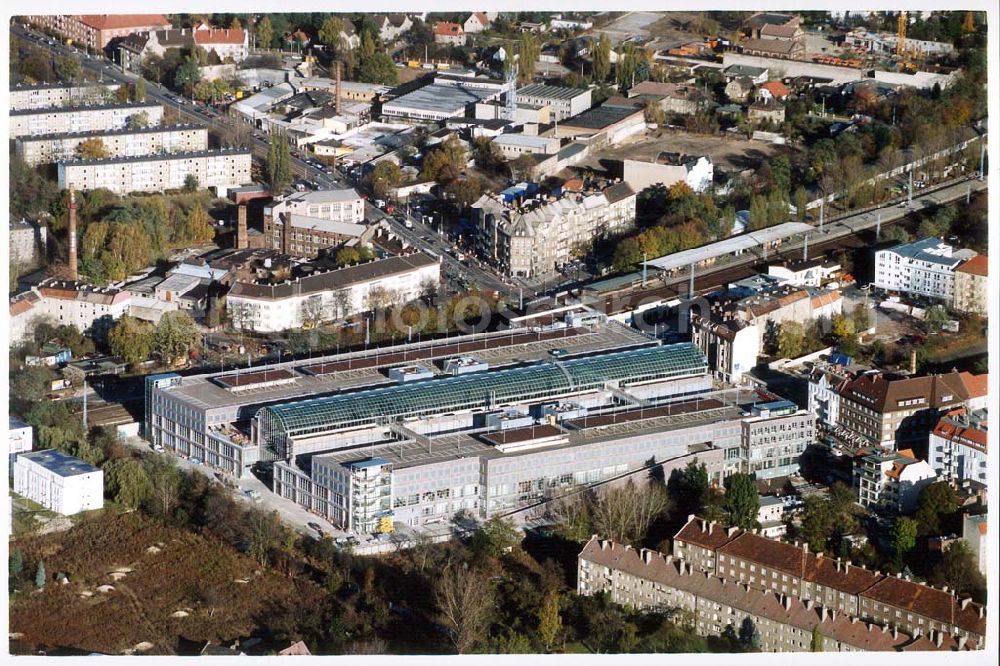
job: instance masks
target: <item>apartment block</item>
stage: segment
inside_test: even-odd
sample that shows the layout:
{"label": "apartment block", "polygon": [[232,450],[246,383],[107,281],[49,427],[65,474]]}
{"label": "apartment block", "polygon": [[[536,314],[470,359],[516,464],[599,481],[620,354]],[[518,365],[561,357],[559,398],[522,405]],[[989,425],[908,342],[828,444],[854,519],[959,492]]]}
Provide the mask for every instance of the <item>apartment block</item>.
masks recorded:
{"label": "apartment block", "polygon": [[[759,636],[763,652],[806,652],[810,650],[814,632],[820,634],[823,652],[957,650],[982,648],[982,640],[951,632],[951,627],[926,634],[865,620],[860,613],[852,614],[818,599],[737,582],[733,576],[702,570],[681,556],[625,546],[594,536],[578,556],[578,594],[590,595],[605,591],[615,603],[649,611],[686,610],[693,614],[695,633],[704,636],[719,636],[729,629],[736,631],[749,619]],[[828,567],[816,567],[810,572],[816,579],[844,581],[843,567],[838,562]]]}
{"label": "apartment block", "polygon": [[58,165],[58,180],[61,190],[73,185],[77,190],[84,191],[105,188],[119,195],[125,195],[134,192],[159,192],[183,188],[188,175],[196,177],[200,188],[214,188],[219,196],[225,196],[228,189],[252,183],[251,166],[251,151],[240,149],[224,149],[212,151],[203,151],[92,160],[62,161]]}
{"label": "apartment block", "polygon": [[915,510],[921,490],[936,480],[936,472],[927,462],[918,460],[911,450],[891,452],[880,449],[862,449],[855,455],[853,472],[854,486],[858,499],[858,503],[867,508],[883,510],[891,514],[910,513]]}
{"label": "apartment block", "polygon": [[102,288],[84,284],[51,279],[43,282],[31,291],[12,300],[10,308],[10,318],[12,333],[12,341],[18,341],[30,335],[35,321],[46,320],[56,325],[72,325],[85,334],[100,339],[105,336],[114,322],[128,311],[131,299],[129,293],[109,287]]}
{"label": "apartment block", "polygon": [[618,236],[634,227],[637,195],[626,183],[617,183],[600,192],[585,194],[566,194],[558,199],[552,196],[540,196],[509,202],[490,194],[483,195],[472,207],[478,231],[477,250],[481,256],[508,275],[519,277],[535,277],[549,274],[572,260],[574,250],[589,246],[601,238]]}
{"label": "apartment block", "polygon": [[124,129],[139,122],[146,126],[160,125],[163,120],[163,106],[153,102],[134,102],[125,104],[99,104],[83,106],[57,106],[10,111],[10,129],[9,138],[14,139],[25,136],[47,135]]}
{"label": "apartment block", "polygon": [[41,505],[47,509],[63,515],[70,515],[103,507],[103,471],[79,459],[54,449],[18,454],[14,466],[14,492]]}
{"label": "apartment block", "polygon": [[952,307],[957,311],[977,314],[983,316],[987,316],[989,299],[988,282],[988,257],[984,255],[979,255],[962,263],[956,267],[954,274],[954,296]]}
{"label": "apartment block", "polygon": [[172,27],[166,16],[155,14],[144,15],[138,14],[111,14],[109,15],[32,15],[25,17],[29,23],[55,31],[76,45],[93,50],[104,49],[113,38],[146,32]]}
{"label": "apartment block", "polygon": [[9,263],[20,271],[33,269],[41,265],[46,256],[47,249],[48,227],[38,221],[23,220],[19,222],[10,222],[9,231]]}
{"label": "apartment block", "polygon": [[988,410],[970,410],[963,407],[948,412],[940,419],[930,434],[928,452],[928,460],[940,479],[959,485],[971,480],[986,487],[988,481],[987,448],[987,435]]}
{"label": "apartment block", "polygon": [[706,576],[716,575],[738,589],[746,585],[759,593],[768,592],[811,603],[876,625],[937,641],[938,636],[951,635],[956,643],[982,648],[986,627],[985,607],[967,598],[958,598],[953,592],[913,581],[900,575],[892,576],[818,553],[810,553],[807,545],[800,545],[769,539],[755,533],[717,524],[692,515],[673,538],[671,555]]}
{"label": "apartment block", "polygon": [[962,263],[964,256],[956,256],[952,247],[936,238],[925,238],[915,242],[897,246],[876,252],[874,286],[887,291],[925,296],[951,304],[955,297],[955,269]]}
{"label": "apartment block", "polygon": [[206,151],[208,147],[208,132],[206,128],[192,124],[182,125],[160,125],[136,129],[124,129],[27,136],[16,139],[15,148],[18,155],[30,165],[77,159],[79,146],[85,142],[99,140],[103,146],[107,157],[133,157],[169,153]]}
{"label": "apartment block", "polygon": [[82,85],[76,85],[60,83],[47,83],[31,85],[11,85],[9,91],[9,110],[13,111],[43,109],[51,107],[70,106],[79,106],[109,101],[121,86],[116,83],[104,83],[90,82]]}
{"label": "apartment block", "polygon": [[726,382],[739,384],[744,374],[756,366],[760,350],[760,334],[756,326],[737,319],[729,319],[716,322],[708,318],[694,315],[691,320],[692,341],[701,349],[708,359],[710,367],[717,377]]}

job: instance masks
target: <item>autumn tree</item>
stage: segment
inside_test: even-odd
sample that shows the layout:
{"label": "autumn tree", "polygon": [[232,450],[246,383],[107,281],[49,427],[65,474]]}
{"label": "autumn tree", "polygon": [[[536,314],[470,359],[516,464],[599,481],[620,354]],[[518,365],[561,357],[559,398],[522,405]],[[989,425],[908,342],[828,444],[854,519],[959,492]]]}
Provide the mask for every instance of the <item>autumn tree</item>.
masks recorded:
{"label": "autumn tree", "polygon": [[590,507],[594,532],[619,543],[636,545],[644,538],[653,522],[667,511],[670,505],[665,489],[660,482],[648,481],[639,487],[631,478],[625,485],[604,489]]}
{"label": "autumn tree", "polygon": [[649,124],[661,125],[665,123],[666,119],[666,115],[664,110],[660,103],[656,100],[652,100],[647,102],[644,108],[644,114],[645,122]]}
{"label": "autumn tree", "polygon": [[551,650],[562,627],[562,622],[560,614],[559,592],[555,590],[551,590],[546,594],[539,612],[538,619],[538,631],[546,650]]}
{"label": "autumn tree", "polygon": [[109,153],[102,139],[98,137],[93,137],[82,141],[76,146],[75,153],[80,159],[87,160],[94,160],[107,158]]}
{"label": "autumn tree", "polygon": [[173,311],[164,314],[155,328],[153,339],[153,352],[164,364],[172,365],[182,361],[187,358],[191,350],[195,348],[200,338],[197,328],[190,315],[182,311]]}
{"label": "autumn tree", "polygon": [[180,489],[181,477],[173,457],[168,455],[154,455],[146,458],[146,467],[150,482],[150,491],[148,498],[154,513],[165,519],[170,517],[178,501]]}
{"label": "autumn tree", "polygon": [[398,164],[390,160],[381,160],[375,166],[367,177],[368,182],[374,193],[377,198],[384,199],[388,196],[390,191],[397,187],[403,180],[402,172]]}
{"label": "autumn tree", "polygon": [[153,327],[150,323],[125,315],[118,320],[108,334],[108,343],[112,354],[132,366],[136,366],[149,358],[152,351],[153,341]]}
{"label": "autumn tree", "polygon": [[448,629],[448,635],[458,653],[465,654],[473,650],[475,646],[485,640],[494,606],[494,593],[486,571],[471,568],[465,563],[452,562],[438,575],[434,590],[434,598],[439,614],[441,623]]}
{"label": "autumn tree", "polygon": [[128,129],[133,130],[137,130],[146,128],[150,126],[150,121],[148,113],[145,111],[140,111],[129,117],[126,124]]}
{"label": "autumn tree", "polygon": [[802,355],[805,345],[805,332],[802,324],[796,321],[790,320],[781,323],[779,326],[778,341],[778,356],[782,358],[797,358]]}
{"label": "autumn tree", "polygon": [[135,84],[134,93],[135,101],[140,102],[144,102],[147,94],[147,87],[146,80],[140,77]]}
{"label": "autumn tree", "polygon": [[810,652],[824,652],[824,643],[822,635],[819,628],[819,624],[815,624],[813,628],[810,644]]}
{"label": "autumn tree", "polygon": [[67,55],[59,58],[56,63],[56,70],[62,80],[68,82],[76,82],[80,77],[82,73],[82,65],[80,60],[76,57]]}
{"label": "autumn tree", "polygon": [[273,40],[274,32],[271,20],[266,14],[259,22],[256,29],[257,37],[257,45],[259,48],[270,49],[273,44]]}
{"label": "autumn tree", "polygon": [[214,238],[215,231],[208,213],[203,206],[196,204],[191,209],[186,217],[181,233],[182,238],[186,241],[195,242],[205,242],[210,241]]}
{"label": "autumn tree", "polygon": [[341,44],[341,34],[344,30],[344,24],[342,19],[336,16],[331,15],[324,20],[319,29],[318,36],[320,43],[330,48],[335,50],[339,48]]}

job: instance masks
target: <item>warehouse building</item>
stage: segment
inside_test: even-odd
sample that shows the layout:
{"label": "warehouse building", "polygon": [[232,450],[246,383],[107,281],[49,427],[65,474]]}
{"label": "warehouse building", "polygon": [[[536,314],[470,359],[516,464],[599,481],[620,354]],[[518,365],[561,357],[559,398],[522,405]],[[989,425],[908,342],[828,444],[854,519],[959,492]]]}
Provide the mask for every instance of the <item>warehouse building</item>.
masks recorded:
{"label": "warehouse building", "polygon": [[134,192],[160,192],[184,188],[187,176],[194,175],[200,188],[214,188],[219,196],[225,196],[228,189],[252,183],[251,168],[251,151],[242,149],[223,149],[132,157],[119,157],[95,160],[62,161],[58,163],[58,182],[61,190],[72,186],[83,192],[103,187],[121,196]]}
{"label": "warehouse building", "polygon": [[163,119],[163,105],[151,102],[134,102],[125,104],[103,104],[83,106],[57,106],[10,111],[10,139],[27,136],[123,129],[139,121],[146,126],[160,125]]}
{"label": "warehouse building", "polygon": [[548,106],[555,120],[560,122],[589,110],[592,103],[592,91],[588,88],[574,88],[541,84],[530,84],[517,90],[516,97],[517,104],[529,105],[539,107]]}
{"label": "warehouse building", "polygon": [[11,85],[9,89],[9,110],[13,111],[42,109],[51,107],[78,106],[110,101],[121,85],[115,83],[105,83],[89,82],[82,85],[59,83],[46,83],[30,85]]}
{"label": "warehouse building", "polygon": [[15,142],[16,153],[28,164],[33,165],[75,159],[82,143],[100,141],[107,157],[134,157],[165,153],[206,151],[208,147],[208,132],[206,128],[193,124],[163,125],[133,129],[119,129],[18,137]]}

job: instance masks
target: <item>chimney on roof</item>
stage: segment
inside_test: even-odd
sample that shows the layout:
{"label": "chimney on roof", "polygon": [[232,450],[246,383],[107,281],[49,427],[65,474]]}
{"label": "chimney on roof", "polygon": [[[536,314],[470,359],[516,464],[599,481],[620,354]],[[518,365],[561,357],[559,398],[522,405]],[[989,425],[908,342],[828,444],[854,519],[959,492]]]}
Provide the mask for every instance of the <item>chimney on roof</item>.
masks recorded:
{"label": "chimney on roof", "polygon": [[649,564],[651,560],[652,552],[648,549],[643,549],[642,554],[642,558],[645,563]]}
{"label": "chimney on roof", "polygon": [[984,606],[980,605],[978,609],[979,617],[980,619],[984,618]]}
{"label": "chimney on roof", "polygon": [[69,191],[69,199],[68,258],[70,279],[77,282],[78,278],[77,249],[77,219],[75,193],[75,188],[73,184],[70,184]]}
{"label": "chimney on roof", "polygon": [[943,592],[949,592],[949,590],[948,586],[944,586],[941,588]]}
{"label": "chimney on roof", "polygon": [[910,374],[915,375],[917,371],[916,358],[916,349],[912,349],[910,353]]}
{"label": "chimney on roof", "polygon": [[790,595],[783,595],[783,605],[786,610],[790,610],[791,602],[792,600]]}
{"label": "chimney on roof", "polygon": [[337,115],[341,115],[341,63],[338,59],[336,63],[335,95],[335,111]]}
{"label": "chimney on roof", "polygon": [[957,639],[957,646],[958,650],[963,650],[967,642],[967,636],[959,636]]}
{"label": "chimney on roof", "polygon": [[804,553],[808,553],[809,551],[808,543],[803,541],[802,546]]}
{"label": "chimney on roof", "polygon": [[858,620],[859,619],[855,616],[854,615],[851,619],[851,623],[853,624],[857,624]]}
{"label": "chimney on roof", "polygon": [[831,609],[831,619],[832,621],[836,621],[837,614],[837,610],[835,609]]}
{"label": "chimney on roof", "polygon": [[804,605],[807,611],[812,609],[813,603],[812,598],[804,600]]}
{"label": "chimney on roof", "polygon": [[893,639],[898,638],[898,627],[897,625],[893,625],[892,630],[893,628]]}
{"label": "chimney on roof", "polygon": [[738,530],[739,529],[735,526],[729,526],[726,531],[727,537],[732,537]]}
{"label": "chimney on roof", "polygon": [[939,648],[943,645],[944,632],[940,631],[936,631],[935,641],[935,645]]}
{"label": "chimney on roof", "polygon": [[971,601],[971,600],[970,596],[965,598],[961,599],[960,604],[961,610],[965,610],[967,608]]}

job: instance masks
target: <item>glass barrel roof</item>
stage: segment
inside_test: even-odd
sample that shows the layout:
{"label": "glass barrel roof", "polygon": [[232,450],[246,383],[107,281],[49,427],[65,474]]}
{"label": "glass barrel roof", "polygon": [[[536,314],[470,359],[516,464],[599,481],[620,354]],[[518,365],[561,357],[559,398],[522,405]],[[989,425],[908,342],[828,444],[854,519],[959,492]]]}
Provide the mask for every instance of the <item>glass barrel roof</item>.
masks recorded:
{"label": "glass barrel roof", "polygon": [[708,362],[693,343],[679,343],[634,350],[615,352],[598,356],[541,363],[533,366],[465,375],[379,388],[264,407],[257,415],[269,442],[280,432],[293,436],[324,432],[341,427],[393,420],[397,418],[446,413],[453,410],[498,405],[523,400],[542,399],[576,391],[600,388],[611,380],[624,384],[706,372]]}

